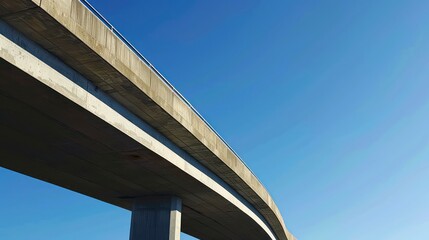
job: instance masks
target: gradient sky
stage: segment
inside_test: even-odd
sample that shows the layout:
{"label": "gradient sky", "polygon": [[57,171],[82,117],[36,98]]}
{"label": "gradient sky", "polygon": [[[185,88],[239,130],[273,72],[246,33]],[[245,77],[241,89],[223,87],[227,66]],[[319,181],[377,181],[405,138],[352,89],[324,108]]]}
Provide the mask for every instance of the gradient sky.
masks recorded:
{"label": "gradient sky", "polygon": [[[266,186],[279,207],[290,231],[301,240],[361,240],[429,239],[429,2],[421,0],[384,1],[364,0],[285,1],[231,0],[144,0],[92,0],[93,5],[143,53],[200,112],[241,156]],[[130,218],[129,212],[94,199],[0,168],[0,238],[25,240],[64,239],[81,239],[104,240],[128,239]]]}

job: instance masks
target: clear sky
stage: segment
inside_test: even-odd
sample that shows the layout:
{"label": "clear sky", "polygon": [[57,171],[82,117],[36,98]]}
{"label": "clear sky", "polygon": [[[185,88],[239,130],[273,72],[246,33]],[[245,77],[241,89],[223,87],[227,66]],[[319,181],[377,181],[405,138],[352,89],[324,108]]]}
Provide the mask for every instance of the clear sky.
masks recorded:
{"label": "clear sky", "polygon": [[[93,5],[121,31],[205,117],[242,157],[268,189],[279,207],[290,231],[301,240],[361,240],[429,239],[429,2],[422,0],[341,0],[260,1],[256,0],[144,0],[92,0]],[[130,216],[129,212],[78,194],[0,168],[0,239],[63,239],[128,239]]]}

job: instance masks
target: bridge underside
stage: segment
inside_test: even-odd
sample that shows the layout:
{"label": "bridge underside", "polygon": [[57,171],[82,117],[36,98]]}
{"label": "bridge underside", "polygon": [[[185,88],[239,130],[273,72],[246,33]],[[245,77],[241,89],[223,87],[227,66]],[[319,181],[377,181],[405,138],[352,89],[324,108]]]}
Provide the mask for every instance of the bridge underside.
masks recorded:
{"label": "bridge underside", "polygon": [[[161,195],[176,196],[183,200],[183,231],[202,239],[273,239],[290,240],[295,239],[287,230],[279,210],[271,197],[261,183],[232,150],[185,100],[124,38],[93,9],[81,0],[1,0],[0,6],[0,129],[2,138],[0,142],[0,165],[130,210],[134,197]],[[19,49],[9,46],[4,34],[39,59],[26,62]]]}
{"label": "bridge underside", "polygon": [[174,195],[183,199],[182,222],[182,231],[202,239],[268,239],[266,232],[247,215],[223,197],[169,162],[119,130],[16,67],[4,59],[0,58],[0,147],[0,166],[34,177],[130,210],[132,206],[133,198],[149,195]]}

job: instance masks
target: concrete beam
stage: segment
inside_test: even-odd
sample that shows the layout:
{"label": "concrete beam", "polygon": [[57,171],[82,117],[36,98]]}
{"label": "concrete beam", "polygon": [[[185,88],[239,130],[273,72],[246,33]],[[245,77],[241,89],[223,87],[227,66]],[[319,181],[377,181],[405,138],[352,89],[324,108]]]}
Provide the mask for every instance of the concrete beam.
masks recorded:
{"label": "concrete beam", "polygon": [[67,65],[8,25],[0,20],[0,133],[0,166],[8,168],[116,205],[131,210],[135,196],[160,195],[178,195],[183,201],[183,217],[182,228],[184,232],[202,239],[247,239],[251,240],[276,239],[269,226],[258,212],[228,185],[194,159],[133,115],[86,79]]}
{"label": "concrete beam", "polygon": [[101,90],[107,93],[137,116],[145,121],[220,177],[255,207],[270,225],[279,240],[290,240],[294,238],[287,230],[279,210],[266,189],[230,148],[209,128],[207,124],[184,103],[161,79],[157,74],[153,71],[130,50],[122,40],[118,37],[78,0],[32,0],[39,6],[22,11],[17,11],[23,7],[10,7],[17,4],[32,5],[30,0],[3,0],[1,4],[5,6],[4,11],[0,11],[0,17],[40,45],[58,57],[93,83]]}
{"label": "concrete beam", "polygon": [[180,240],[181,224],[181,220],[182,202],[180,198],[173,196],[149,196],[151,197],[146,197],[135,199],[132,211],[132,217],[130,235],[130,240],[151,240],[155,239],[160,240]]}

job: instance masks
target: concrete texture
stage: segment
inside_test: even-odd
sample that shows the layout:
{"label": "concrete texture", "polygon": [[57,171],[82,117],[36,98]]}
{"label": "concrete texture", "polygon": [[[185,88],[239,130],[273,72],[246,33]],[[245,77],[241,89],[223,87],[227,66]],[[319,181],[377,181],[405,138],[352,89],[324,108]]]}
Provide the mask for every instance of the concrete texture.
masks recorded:
{"label": "concrete texture", "polygon": [[[177,195],[183,200],[182,231],[202,239],[274,239],[273,233],[253,206],[218,177],[170,141],[134,115],[78,73],[4,23],[0,21],[0,131],[3,135],[0,139],[0,166],[29,175],[127,209],[131,210],[135,198],[154,195]],[[239,228],[232,228],[238,224]]]}
{"label": "concrete texture", "polygon": [[180,229],[181,220],[182,202],[180,198],[173,196],[150,196],[141,198],[134,199],[134,203],[132,211],[132,215],[130,240],[151,240],[155,239],[160,240],[180,240]]}
{"label": "concrete texture", "polygon": [[[240,210],[248,208],[246,216],[252,215],[259,226],[265,225],[264,231],[269,237],[271,230],[278,239],[293,239],[292,235],[287,231],[280,213],[268,193],[262,185],[237,157],[183,101],[150,69],[89,11],[79,2],[75,0],[46,0],[42,1],[16,0],[5,0],[0,3],[0,18],[23,33],[30,39],[38,44],[89,80],[95,87],[123,106],[137,118],[142,119],[203,166],[207,168],[218,176],[242,197],[245,201],[239,200],[242,206]],[[110,190],[100,192],[96,197],[105,200],[102,195],[106,195]],[[124,206],[121,200],[109,200],[111,203]],[[253,237],[236,239],[264,239],[264,237],[258,238]],[[78,102],[83,100],[79,98],[70,100]],[[132,135],[132,130],[127,130],[126,134]],[[135,143],[131,145],[138,149],[139,145]],[[141,158],[139,154],[129,154],[136,157]],[[89,106],[89,111],[97,111]],[[86,190],[76,190],[87,194]],[[75,190],[76,187],[64,186]],[[38,178],[45,178],[42,173]],[[164,156],[167,160],[171,156]],[[199,232],[196,228],[192,232]],[[113,121],[112,125],[118,128]],[[235,200],[240,198],[234,195]],[[126,150],[132,152],[133,148]]]}

